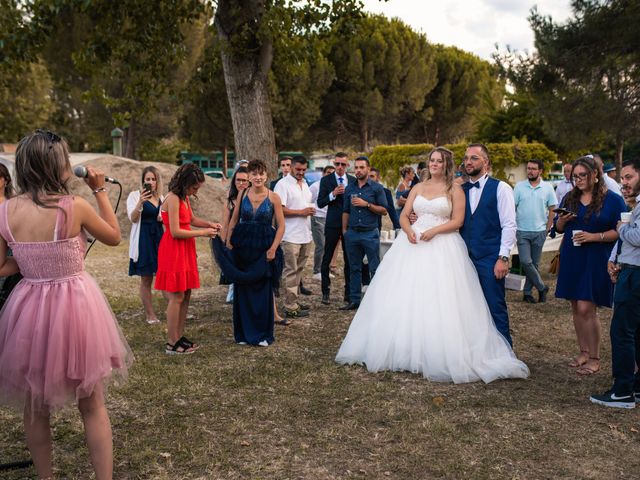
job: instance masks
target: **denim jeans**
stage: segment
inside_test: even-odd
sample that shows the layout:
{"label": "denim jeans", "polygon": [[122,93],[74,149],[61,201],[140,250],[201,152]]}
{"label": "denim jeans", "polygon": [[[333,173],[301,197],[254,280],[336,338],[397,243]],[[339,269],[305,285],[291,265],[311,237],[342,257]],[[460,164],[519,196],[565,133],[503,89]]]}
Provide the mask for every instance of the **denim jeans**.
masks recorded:
{"label": "denim jeans", "polygon": [[380,262],[379,257],[379,231],[378,228],[366,231],[357,231],[349,228],[344,236],[345,244],[350,267],[349,292],[350,301],[355,304],[359,304],[361,299],[362,279],[362,264],[364,256],[367,256],[370,275],[372,279]]}
{"label": "denim jeans", "polygon": [[546,231],[537,232],[517,231],[516,236],[519,257],[521,265],[526,276],[526,280],[523,293],[526,295],[531,295],[533,286],[540,291],[544,290],[545,286],[539,272],[538,267],[544,243],[547,235]]}

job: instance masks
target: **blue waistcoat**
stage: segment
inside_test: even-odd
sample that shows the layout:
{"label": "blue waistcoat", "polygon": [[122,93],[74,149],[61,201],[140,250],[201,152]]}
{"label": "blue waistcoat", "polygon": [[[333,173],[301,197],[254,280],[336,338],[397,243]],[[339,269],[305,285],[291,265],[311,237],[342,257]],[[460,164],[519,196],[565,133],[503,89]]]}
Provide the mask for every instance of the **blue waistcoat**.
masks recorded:
{"label": "blue waistcoat", "polygon": [[464,189],[466,202],[464,223],[460,233],[466,243],[471,260],[480,260],[487,257],[492,257],[495,261],[499,256],[502,232],[497,202],[497,189],[500,181],[489,176],[485,184],[477,208],[472,215],[469,200],[469,188],[466,184]]}

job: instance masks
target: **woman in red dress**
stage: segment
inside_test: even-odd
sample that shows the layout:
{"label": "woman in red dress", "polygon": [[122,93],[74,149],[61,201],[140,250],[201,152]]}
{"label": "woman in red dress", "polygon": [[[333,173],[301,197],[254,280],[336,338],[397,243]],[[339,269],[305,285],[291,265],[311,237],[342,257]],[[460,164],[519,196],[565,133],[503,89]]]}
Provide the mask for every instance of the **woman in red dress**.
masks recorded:
{"label": "woman in red dress", "polygon": [[[165,350],[167,354],[191,354],[200,347],[183,336],[191,293],[191,289],[200,287],[196,256],[195,237],[215,237],[220,229],[220,224],[207,221],[194,216],[189,201],[189,196],[195,196],[205,179],[202,171],[196,164],[188,163],[183,165],[176,171],[169,184],[169,192],[161,208],[161,214],[165,230],[159,246],[158,255],[158,269],[156,275],[155,288],[167,292],[169,302],[166,311],[168,338]],[[202,228],[199,230],[191,230],[191,225]]]}

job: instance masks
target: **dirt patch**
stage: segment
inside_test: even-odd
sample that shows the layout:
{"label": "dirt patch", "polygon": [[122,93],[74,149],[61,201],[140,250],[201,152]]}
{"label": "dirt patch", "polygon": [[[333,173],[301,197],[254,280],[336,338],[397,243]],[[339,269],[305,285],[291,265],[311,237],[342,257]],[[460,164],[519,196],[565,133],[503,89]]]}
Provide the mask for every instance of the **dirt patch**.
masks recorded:
{"label": "dirt patch", "polygon": [[[169,164],[137,161],[109,155],[87,161],[81,165],[96,167],[104,171],[108,176],[118,179],[122,185],[122,196],[117,214],[122,231],[123,237],[128,237],[131,225],[126,213],[126,200],[130,192],[139,189],[141,185],[141,172],[147,166],[155,166],[161,173],[166,192],[168,184],[178,166]],[[193,198],[191,203],[195,214],[203,218],[214,221],[221,221],[225,194],[228,187],[228,183],[205,176],[205,183],[199,191],[197,199]],[[74,177],[70,183],[70,188],[73,193],[86,199],[96,207],[94,198],[90,190],[82,180]],[[118,194],[118,186],[109,184],[109,196],[114,207]]]}

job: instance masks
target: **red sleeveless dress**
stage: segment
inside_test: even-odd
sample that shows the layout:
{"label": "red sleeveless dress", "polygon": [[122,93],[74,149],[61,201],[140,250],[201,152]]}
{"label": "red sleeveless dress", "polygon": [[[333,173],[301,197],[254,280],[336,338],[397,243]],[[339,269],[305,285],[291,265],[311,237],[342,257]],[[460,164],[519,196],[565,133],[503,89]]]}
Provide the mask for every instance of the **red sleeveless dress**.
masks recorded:
{"label": "red sleeveless dress", "polygon": [[[195,238],[174,238],[170,232],[168,215],[167,211],[160,211],[165,230],[159,246],[158,255],[158,268],[156,274],[155,289],[171,292],[179,292],[200,287],[197,260]],[[191,230],[190,226],[192,217],[192,213],[188,197],[185,201],[180,201],[179,214],[180,229]]]}

